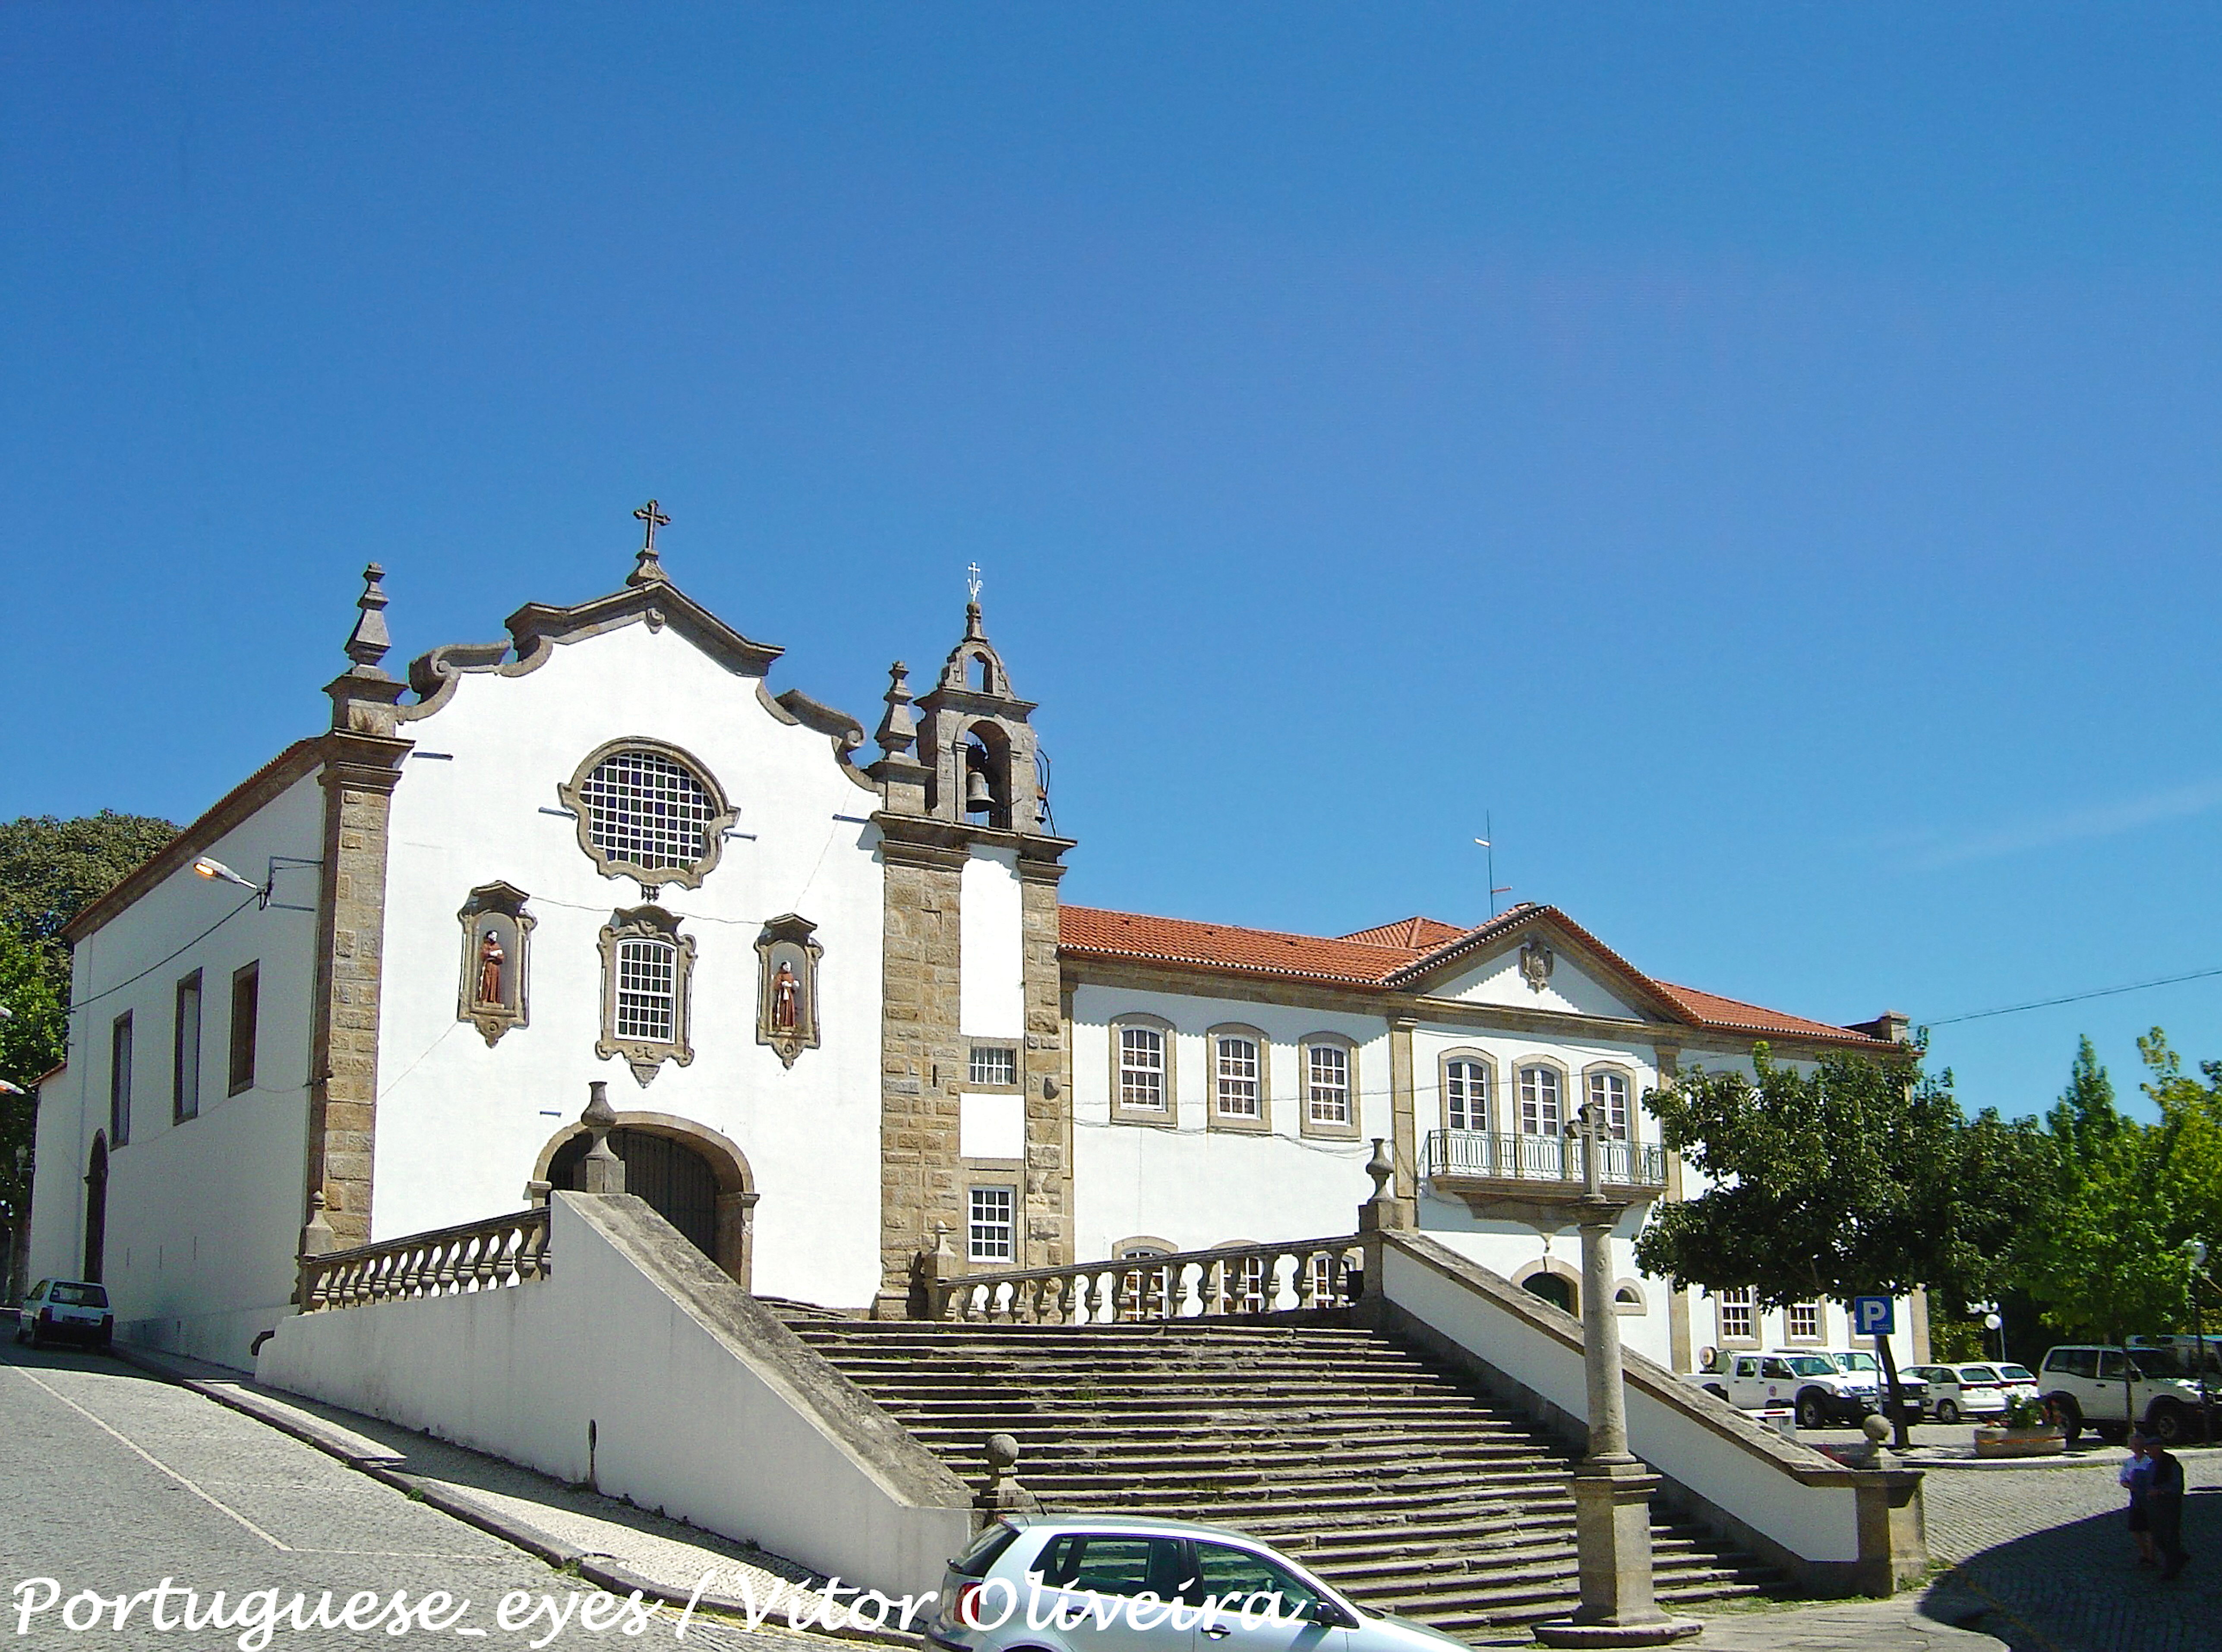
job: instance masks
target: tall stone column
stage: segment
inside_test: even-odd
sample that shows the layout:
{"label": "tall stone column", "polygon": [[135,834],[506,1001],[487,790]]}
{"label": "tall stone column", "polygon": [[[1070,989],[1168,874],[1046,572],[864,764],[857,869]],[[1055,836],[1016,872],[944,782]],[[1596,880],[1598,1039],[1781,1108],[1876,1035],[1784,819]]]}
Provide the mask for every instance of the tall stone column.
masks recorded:
{"label": "tall stone column", "polygon": [[938,1221],[964,1232],[959,1158],[960,1087],[967,1051],[960,1030],[959,973],[962,848],[896,839],[903,824],[883,818],[885,870],[881,1144],[882,1279],[873,1307],[877,1318],[903,1318],[913,1310],[914,1266]]}

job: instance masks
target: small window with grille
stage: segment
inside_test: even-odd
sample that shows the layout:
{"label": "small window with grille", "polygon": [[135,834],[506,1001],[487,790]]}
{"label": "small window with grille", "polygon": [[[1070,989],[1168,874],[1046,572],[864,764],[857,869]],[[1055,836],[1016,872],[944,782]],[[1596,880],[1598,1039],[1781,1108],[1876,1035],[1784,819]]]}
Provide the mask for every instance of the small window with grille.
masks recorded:
{"label": "small window with grille", "polygon": [[645,740],[614,743],[594,752],[559,793],[577,816],[581,845],[607,876],[633,876],[647,886],[670,883],[694,888],[718,861],[724,831],[736,818],[704,768],[676,749]]}
{"label": "small window with grille", "polygon": [[1170,1051],[1166,1030],[1157,1025],[1128,1023],[1114,1027],[1115,1072],[1114,1090],[1119,1113],[1148,1115],[1161,1121],[1170,1112]]}
{"label": "small window with grille", "polygon": [[632,939],[619,943],[616,1021],[618,1038],[662,1042],[671,1040],[675,1018],[676,947],[659,939]]}
{"label": "small window with grille", "polygon": [[615,913],[600,934],[604,978],[602,1037],[596,1046],[598,1055],[625,1058],[639,1083],[647,1084],[666,1060],[687,1065],[693,1058],[688,1033],[689,987],[695,946],[693,938],[680,933],[675,915],[650,905]]}
{"label": "small window with grille", "polygon": [[968,1077],[970,1084],[976,1086],[1011,1088],[1018,1084],[1018,1059],[1016,1048],[1007,1046],[974,1046],[970,1051]]}
{"label": "small window with grille", "polygon": [[970,1188],[968,1256],[972,1262],[1008,1262],[1015,1257],[1014,1189],[1007,1185],[987,1185]]}

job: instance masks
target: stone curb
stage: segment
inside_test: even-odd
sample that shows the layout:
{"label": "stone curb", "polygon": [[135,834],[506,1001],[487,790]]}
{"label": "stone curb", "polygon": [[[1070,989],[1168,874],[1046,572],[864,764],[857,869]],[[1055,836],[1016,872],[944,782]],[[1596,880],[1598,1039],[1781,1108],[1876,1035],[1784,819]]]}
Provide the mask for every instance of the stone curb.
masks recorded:
{"label": "stone curb", "polygon": [[[746,1620],[746,1602],[706,1591],[699,1598],[634,1570],[618,1557],[579,1548],[503,1511],[457,1492],[447,1483],[412,1474],[399,1467],[406,1458],[258,1393],[244,1382],[210,1381],[185,1375],[149,1354],[118,1342],[110,1351],[126,1364],[249,1417],[338,1460],[348,1467],[564,1571],[619,1595],[638,1591],[643,1598],[684,1608],[691,1602],[723,1617]],[[763,1630],[792,1637],[863,1641],[908,1649],[926,1644],[920,1635],[860,1628],[797,1630],[776,1624],[767,1615]]]}

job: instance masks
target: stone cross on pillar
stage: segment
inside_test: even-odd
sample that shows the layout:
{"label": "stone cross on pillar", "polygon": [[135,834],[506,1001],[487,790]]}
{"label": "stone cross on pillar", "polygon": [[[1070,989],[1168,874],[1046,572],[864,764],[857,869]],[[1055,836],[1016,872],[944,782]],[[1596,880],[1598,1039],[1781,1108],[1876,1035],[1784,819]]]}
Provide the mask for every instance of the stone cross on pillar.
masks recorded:
{"label": "stone cross on pillar", "polygon": [[606,1081],[590,1082],[590,1102],[581,1115],[581,1122],[592,1135],[592,1143],[581,1165],[581,1190],[591,1194],[623,1193],[626,1191],[625,1165],[607,1143],[608,1134],[618,1123],[617,1115],[607,1100]]}
{"label": "stone cross on pillar", "polygon": [[1604,1121],[1596,1107],[1584,1105],[1568,1132],[1568,1148],[1580,1143],[1584,1187],[1579,1217],[1583,1257],[1581,1300],[1589,1423],[1589,1449],[1571,1479],[1577,1514],[1580,1605],[1571,1618],[1538,1624],[1534,1633],[1544,1645],[1585,1647],[1655,1646],[1693,1636],[1703,1627],[1698,1620],[1673,1617],[1655,1604],[1648,1504],[1659,1479],[1629,1452],[1623,1392],[1624,1370],[1614,1300],[1611,1234],[1633,1199],[1606,1185],[1603,1172]]}

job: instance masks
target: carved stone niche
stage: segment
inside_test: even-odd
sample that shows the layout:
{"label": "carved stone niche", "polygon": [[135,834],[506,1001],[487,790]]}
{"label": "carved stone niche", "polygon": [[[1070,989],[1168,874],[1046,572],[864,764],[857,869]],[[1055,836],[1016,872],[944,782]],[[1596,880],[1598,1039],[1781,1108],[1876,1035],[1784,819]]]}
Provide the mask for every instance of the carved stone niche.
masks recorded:
{"label": "carved stone niche", "polygon": [[697,947],[694,938],[679,933],[679,917],[653,904],[615,911],[599,935],[603,971],[602,1033],[595,1046],[598,1057],[623,1057],[640,1086],[646,1087],[667,1060],[685,1067],[693,1060],[689,1033],[692,970]]}
{"label": "carved stone niche", "polygon": [[529,938],[536,920],[526,909],[527,894],[504,882],[497,881],[474,889],[457,914],[462,932],[457,1018],[474,1024],[491,1048],[508,1029],[527,1026],[529,1019]]}
{"label": "carved stone niche", "polygon": [[820,1042],[818,967],[824,948],[814,938],[814,923],[790,913],[768,921],[755,945],[759,956],[757,1041],[772,1048],[789,1069],[802,1049],[818,1047]]}

